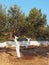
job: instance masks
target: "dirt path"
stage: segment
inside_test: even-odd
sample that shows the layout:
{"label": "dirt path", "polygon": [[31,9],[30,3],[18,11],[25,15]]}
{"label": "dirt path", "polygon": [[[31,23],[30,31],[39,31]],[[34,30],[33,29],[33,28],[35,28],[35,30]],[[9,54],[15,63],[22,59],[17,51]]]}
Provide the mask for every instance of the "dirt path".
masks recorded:
{"label": "dirt path", "polygon": [[49,47],[45,48],[41,47],[43,48],[38,47],[40,48],[34,47],[36,48],[29,49],[31,48],[25,49],[26,48],[22,49],[21,47],[21,52],[22,58],[18,59],[16,55],[15,48],[3,48],[1,49],[0,47],[0,65],[49,65]]}

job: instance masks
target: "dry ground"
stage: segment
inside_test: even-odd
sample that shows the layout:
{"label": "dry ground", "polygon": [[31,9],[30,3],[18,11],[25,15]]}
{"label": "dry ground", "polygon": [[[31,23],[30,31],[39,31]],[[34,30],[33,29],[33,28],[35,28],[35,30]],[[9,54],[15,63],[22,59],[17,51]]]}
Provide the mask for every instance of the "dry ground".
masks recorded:
{"label": "dry ground", "polygon": [[16,55],[15,48],[0,48],[0,65],[49,65],[49,47],[32,47],[34,48],[30,48],[26,49],[24,48],[22,49],[21,47],[21,52],[22,58],[18,59]]}

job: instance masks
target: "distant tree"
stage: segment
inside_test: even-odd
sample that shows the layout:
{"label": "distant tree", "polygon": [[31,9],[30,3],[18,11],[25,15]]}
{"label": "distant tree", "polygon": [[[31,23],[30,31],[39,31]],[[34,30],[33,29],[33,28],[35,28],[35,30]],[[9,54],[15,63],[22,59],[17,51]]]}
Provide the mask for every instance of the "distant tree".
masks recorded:
{"label": "distant tree", "polygon": [[[3,9],[2,10],[2,5],[0,5],[0,32],[5,30],[6,20],[6,13],[2,11],[6,10],[5,11],[7,10]],[[4,13],[5,13],[5,14],[4,15]]]}

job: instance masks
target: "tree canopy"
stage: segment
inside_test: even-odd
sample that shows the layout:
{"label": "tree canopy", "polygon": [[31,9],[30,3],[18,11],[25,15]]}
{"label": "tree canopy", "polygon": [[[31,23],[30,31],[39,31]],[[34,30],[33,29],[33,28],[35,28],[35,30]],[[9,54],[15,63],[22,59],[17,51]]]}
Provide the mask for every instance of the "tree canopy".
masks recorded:
{"label": "tree canopy", "polygon": [[[2,5],[0,5],[0,32],[3,31],[12,31],[10,32],[14,31],[12,32],[17,31],[15,33],[17,34],[15,35],[21,36],[25,36],[33,38],[35,40],[49,40],[49,25],[47,25],[47,22],[46,15],[42,13],[41,9],[32,8],[27,16],[26,17],[25,13],[22,12],[20,8],[16,5],[12,6],[14,7],[11,6],[8,11],[8,13],[6,13],[6,9],[5,6],[3,10]],[[11,34],[12,34],[12,33],[11,32]]]}

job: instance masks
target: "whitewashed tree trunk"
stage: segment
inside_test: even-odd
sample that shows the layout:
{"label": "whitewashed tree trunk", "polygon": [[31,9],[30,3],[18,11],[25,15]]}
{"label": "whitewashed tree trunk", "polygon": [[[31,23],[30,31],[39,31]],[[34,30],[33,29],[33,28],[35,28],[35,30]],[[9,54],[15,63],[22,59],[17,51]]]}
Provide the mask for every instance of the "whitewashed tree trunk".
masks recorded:
{"label": "whitewashed tree trunk", "polygon": [[20,46],[18,42],[17,41],[18,36],[17,38],[16,35],[14,40],[16,44],[16,49],[17,57],[20,58],[21,57],[20,52]]}

